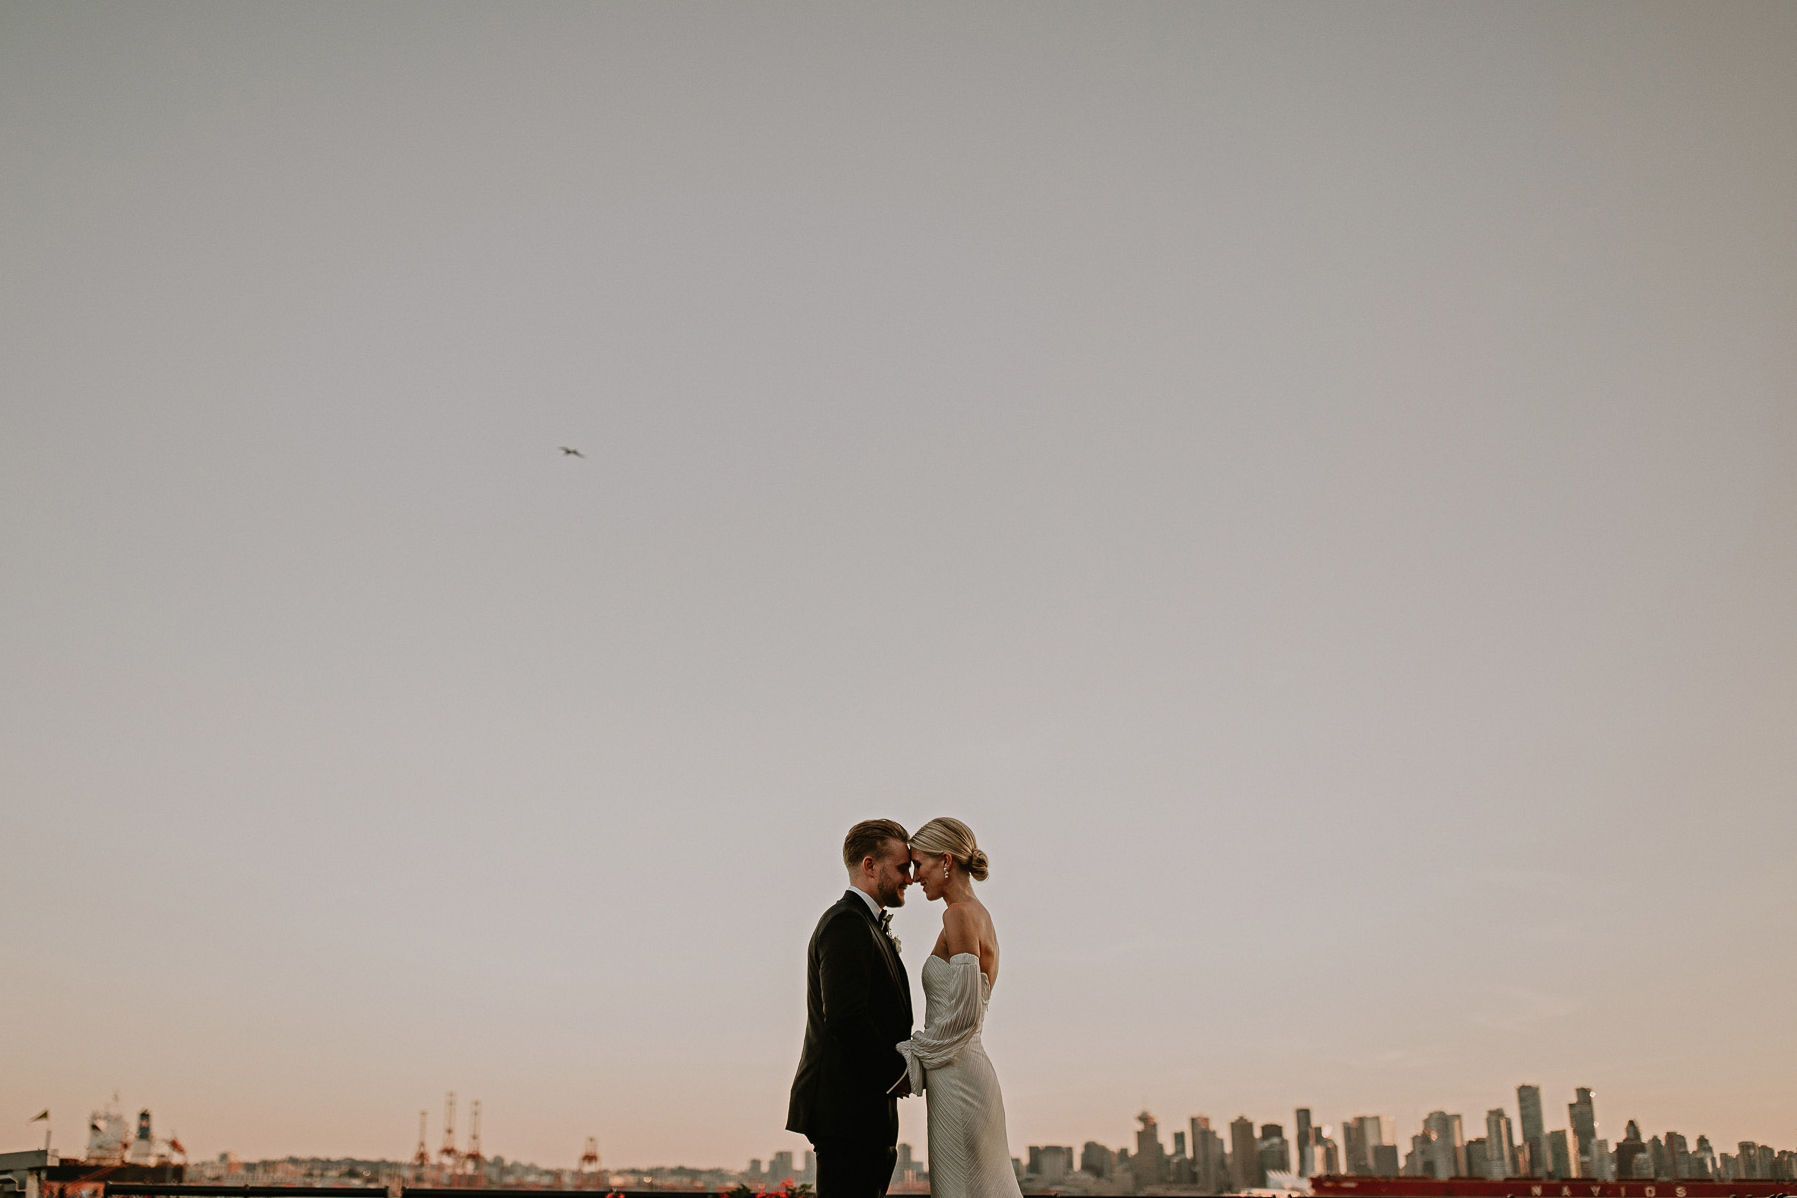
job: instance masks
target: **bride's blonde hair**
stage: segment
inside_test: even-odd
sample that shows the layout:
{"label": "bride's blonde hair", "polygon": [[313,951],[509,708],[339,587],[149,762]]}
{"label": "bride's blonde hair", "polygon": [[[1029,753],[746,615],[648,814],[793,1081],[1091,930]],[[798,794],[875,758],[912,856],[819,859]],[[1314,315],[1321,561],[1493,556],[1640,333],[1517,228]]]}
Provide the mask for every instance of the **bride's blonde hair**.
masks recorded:
{"label": "bride's blonde hair", "polygon": [[972,831],[964,822],[948,817],[937,817],[924,824],[911,837],[909,843],[912,848],[933,856],[949,855],[976,881],[986,880],[989,870],[989,858],[979,847]]}

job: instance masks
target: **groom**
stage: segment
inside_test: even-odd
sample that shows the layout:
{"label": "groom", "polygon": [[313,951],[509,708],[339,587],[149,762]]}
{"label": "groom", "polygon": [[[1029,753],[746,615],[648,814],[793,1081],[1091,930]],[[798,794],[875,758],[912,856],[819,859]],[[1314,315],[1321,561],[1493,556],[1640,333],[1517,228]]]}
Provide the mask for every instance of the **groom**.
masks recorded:
{"label": "groom", "polygon": [[895,1045],[911,1037],[912,1013],[909,983],[884,908],[901,906],[911,878],[907,830],[892,820],[870,820],[851,827],[842,849],[851,889],[823,915],[809,943],[807,958],[807,1025],[800,1063],[791,1092],[787,1129],[807,1135],[816,1150],[818,1198],[877,1198],[886,1194],[895,1165],[898,1128],[897,1097],[909,1095],[907,1064]]}

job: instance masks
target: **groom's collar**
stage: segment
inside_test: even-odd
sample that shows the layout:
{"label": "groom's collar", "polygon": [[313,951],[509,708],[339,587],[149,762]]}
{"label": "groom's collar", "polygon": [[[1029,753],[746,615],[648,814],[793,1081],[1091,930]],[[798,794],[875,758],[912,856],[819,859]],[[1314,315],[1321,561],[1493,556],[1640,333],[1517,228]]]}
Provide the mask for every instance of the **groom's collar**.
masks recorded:
{"label": "groom's collar", "polygon": [[866,903],[876,923],[880,917],[882,908],[878,901],[872,896],[858,887],[851,886],[849,889],[850,893],[855,894]]}

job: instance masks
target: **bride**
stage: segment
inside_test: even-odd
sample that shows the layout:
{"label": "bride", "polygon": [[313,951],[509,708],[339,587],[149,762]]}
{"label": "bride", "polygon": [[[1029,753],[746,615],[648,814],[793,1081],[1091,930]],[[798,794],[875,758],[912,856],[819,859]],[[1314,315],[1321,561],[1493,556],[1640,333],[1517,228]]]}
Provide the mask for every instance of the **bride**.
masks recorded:
{"label": "bride", "polygon": [[967,825],[952,818],[936,818],[919,828],[909,841],[915,878],[929,901],[946,900],[942,931],[921,974],[926,1003],[926,1027],[897,1046],[907,1062],[911,1094],[927,1093],[928,1160],[933,1198],[1021,1198],[1010,1155],[1002,1099],[996,1073],[979,1039],[987,1004],[997,973],[999,950],[991,916],[973,892],[973,882],[987,878],[988,861]]}

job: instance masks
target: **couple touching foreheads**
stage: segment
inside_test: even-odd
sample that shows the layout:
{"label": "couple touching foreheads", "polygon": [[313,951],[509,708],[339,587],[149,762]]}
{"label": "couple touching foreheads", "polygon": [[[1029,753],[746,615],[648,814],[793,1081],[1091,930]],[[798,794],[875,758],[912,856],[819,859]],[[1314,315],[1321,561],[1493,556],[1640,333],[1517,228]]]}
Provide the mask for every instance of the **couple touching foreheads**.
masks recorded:
{"label": "couple touching foreheads", "polygon": [[[928,1156],[933,1198],[1018,1198],[997,1077],[979,1038],[1000,955],[992,919],[972,887],[987,876],[988,861],[967,824],[937,817],[912,834],[890,819],[866,821],[851,827],[842,850],[851,888],[819,921],[807,952],[807,1024],[801,1059],[791,1093],[787,1129],[806,1135],[816,1148],[818,1198],[875,1198],[886,1193],[895,1164],[898,1097],[927,1096]],[[886,909],[903,906],[906,888],[915,882],[929,901],[945,901],[942,930],[921,971],[926,1006],[923,1030],[914,1031],[909,981]]]}

